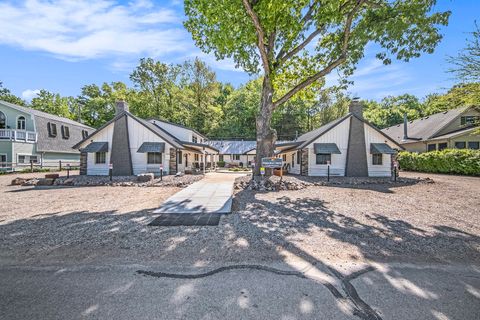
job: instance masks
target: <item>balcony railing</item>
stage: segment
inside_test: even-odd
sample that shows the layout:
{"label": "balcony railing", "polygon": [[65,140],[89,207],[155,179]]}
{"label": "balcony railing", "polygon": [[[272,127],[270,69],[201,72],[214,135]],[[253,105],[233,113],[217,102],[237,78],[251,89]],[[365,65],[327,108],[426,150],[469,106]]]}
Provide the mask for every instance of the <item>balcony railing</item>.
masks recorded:
{"label": "balcony railing", "polygon": [[6,129],[0,129],[0,140],[21,141],[21,142],[34,143],[37,141],[37,133],[35,132],[22,130]]}

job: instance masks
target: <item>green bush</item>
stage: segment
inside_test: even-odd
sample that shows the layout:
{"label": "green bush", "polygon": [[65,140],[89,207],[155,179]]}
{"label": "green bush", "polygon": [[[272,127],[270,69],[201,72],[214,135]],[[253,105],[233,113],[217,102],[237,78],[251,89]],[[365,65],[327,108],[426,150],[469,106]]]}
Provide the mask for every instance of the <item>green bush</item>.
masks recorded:
{"label": "green bush", "polygon": [[223,167],[221,168],[225,167],[225,161],[218,161],[217,164],[218,167]]}
{"label": "green bush", "polygon": [[402,170],[435,173],[456,174],[465,175],[480,176],[480,150],[456,149],[444,149],[446,150],[428,152],[419,154],[410,152],[400,152],[397,159]]}

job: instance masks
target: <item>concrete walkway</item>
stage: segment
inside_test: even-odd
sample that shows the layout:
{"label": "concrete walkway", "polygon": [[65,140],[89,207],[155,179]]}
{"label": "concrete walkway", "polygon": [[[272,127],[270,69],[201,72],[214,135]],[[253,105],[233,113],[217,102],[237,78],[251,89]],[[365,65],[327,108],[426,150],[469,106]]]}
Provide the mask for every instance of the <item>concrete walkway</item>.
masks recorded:
{"label": "concrete walkway", "polygon": [[219,173],[213,172],[206,174],[205,178],[200,181],[194,183],[166,200],[154,213],[230,213],[231,211],[234,179],[246,174],[226,173]]}

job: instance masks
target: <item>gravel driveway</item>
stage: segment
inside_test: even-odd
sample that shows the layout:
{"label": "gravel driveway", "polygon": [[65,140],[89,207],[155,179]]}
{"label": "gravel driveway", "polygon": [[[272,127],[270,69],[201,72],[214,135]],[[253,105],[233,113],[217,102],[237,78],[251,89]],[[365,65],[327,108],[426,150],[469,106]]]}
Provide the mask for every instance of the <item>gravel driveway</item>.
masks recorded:
{"label": "gravel driveway", "polygon": [[[390,185],[334,186],[317,186],[295,191],[256,193],[252,191],[239,191],[234,200],[234,213],[223,217],[219,227],[150,227],[146,225],[155,217],[149,212],[180,189],[171,187],[149,188],[127,187],[95,187],[40,189],[6,186],[12,177],[0,176],[0,194],[2,198],[2,209],[0,215],[0,259],[5,262],[46,264],[56,262],[87,263],[97,261],[157,261],[185,266],[203,266],[214,263],[241,263],[269,261],[281,261],[288,254],[303,256],[310,260],[326,262],[348,261],[429,262],[480,262],[480,227],[478,223],[480,199],[480,178],[434,175],[430,176],[436,182],[397,187]],[[420,176],[416,173],[405,176]]]}

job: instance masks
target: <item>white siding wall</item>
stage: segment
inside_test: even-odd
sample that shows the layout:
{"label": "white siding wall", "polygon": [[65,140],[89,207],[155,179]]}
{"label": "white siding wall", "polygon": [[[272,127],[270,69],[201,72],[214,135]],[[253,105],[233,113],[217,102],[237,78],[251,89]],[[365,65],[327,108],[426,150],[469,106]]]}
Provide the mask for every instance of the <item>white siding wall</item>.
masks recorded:
{"label": "white siding wall", "polygon": [[365,139],[367,158],[368,168],[368,172],[369,176],[374,177],[387,177],[391,176],[391,155],[387,154],[382,154],[382,165],[372,165],[372,155],[370,152],[370,143],[384,143],[388,144],[392,148],[398,148],[394,143],[378,132],[376,130],[365,124],[364,128],[365,132]]}
{"label": "white siding wall", "polygon": [[108,142],[108,147],[109,149],[106,155],[106,164],[95,164],[95,153],[88,153],[87,160],[87,175],[109,175],[109,167],[111,151],[114,124],[112,123],[106,127],[95,135],[93,138],[86,141],[79,148],[83,148],[92,142]]}
{"label": "white siding wall", "polygon": [[[296,150],[294,151],[285,153],[287,154],[287,158],[286,163],[290,164],[289,165],[289,173],[294,174],[300,174],[300,164],[297,163],[297,152]],[[292,163],[292,154],[294,158],[293,161],[293,166]]]}
{"label": "white siding wall", "polygon": [[144,142],[165,142],[165,151],[162,155],[162,161],[164,173],[168,175],[169,169],[170,149],[172,146],[141,124],[132,118],[128,117],[128,130],[130,142],[130,148],[133,170],[134,175],[145,173],[152,173],[159,174],[160,170],[160,164],[147,164],[147,153],[138,153],[137,151]]}
{"label": "white siding wall", "polygon": [[309,176],[327,176],[327,165],[316,165],[316,155],[314,152],[314,143],[336,143],[341,153],[342,154],[332,154],[331,158],[330,175],[345,176],[345,171],[347,154],[350,120],[350,118],[348,118],[332,129],[307,146],[308,150],[308,161],[309,165],[308,172]]}
{"label": "white siding wall", "polygon": [[158,121],[157,120],[156,125],[157,125],[168,132],[172,135],[183,141],[187,141],[191,142],[192,140],[192,131],[188,129],[179,127],[174,125]]}

